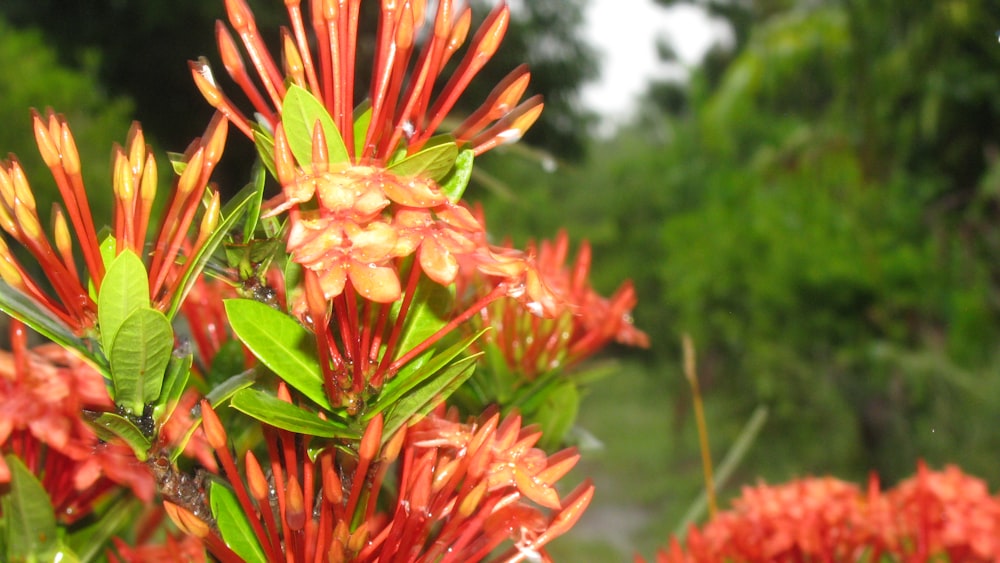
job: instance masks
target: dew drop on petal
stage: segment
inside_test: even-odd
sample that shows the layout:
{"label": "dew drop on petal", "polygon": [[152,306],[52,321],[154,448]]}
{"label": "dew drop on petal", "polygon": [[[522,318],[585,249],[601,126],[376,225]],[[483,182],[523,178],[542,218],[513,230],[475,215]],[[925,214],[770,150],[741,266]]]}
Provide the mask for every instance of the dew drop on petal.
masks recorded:
{"label": "dew drop on petal", "polygon": [[526,289],[524,284],[519,284],[515,285],[512,285],[508,288],[507,295],[512,298],[516,299],[520,298],[525,295]]}

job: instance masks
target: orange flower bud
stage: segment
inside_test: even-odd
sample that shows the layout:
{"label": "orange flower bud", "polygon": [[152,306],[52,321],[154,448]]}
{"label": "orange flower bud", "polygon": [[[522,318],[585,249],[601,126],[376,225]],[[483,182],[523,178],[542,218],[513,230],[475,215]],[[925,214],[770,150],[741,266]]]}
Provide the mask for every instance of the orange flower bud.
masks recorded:
{"label": "orange flower bud", "polygon": [[208,524],[198,518],[188,510],[177,505],[169,501],[162,501],[164,510],[177,527],[186,533],[199,538],[207,537],[210,531]]}
{"label": "orange flower bud", "polygon": [[285,520],[289,529],[295,531],[303,529],[306,521],[306,517],[303,494],[297,479],[293,476],[290,476],[286,485],[285,492],[286,503]]}
{"label": "orange flower bud", "polygon": [[208,401],[203,399],[200,404],[204,431],[208,442],[214,450],[224,450],[227,446],[227,437],[226,432],[220,420]]}
{"label": "orange flower bud", "polygon": [[61,138],[60,142],[61,146],[61,158],[63,167],[68,175],[73,176],[80,174],[81,170],[81,165],[79,155],[74,138],[67,124],[62,122],[61,129]]}
{"label": "orange flower bud", "polygon": [[252,452],[248,450],[245,457],[245,473],[247,482],[251,493],[259,503],[263,503],[268,499],[269,489],[268,482],[257,459]]}
{"label": "orange flower bud", "polygon": [[59,166],[61,162],[60,153],[57,143],[59,137],[53,138],[50,134],[49,130],[36,110],[31,109],[32,119],[36,142],[40,153],[45,164],[50,168],[54,168]]}

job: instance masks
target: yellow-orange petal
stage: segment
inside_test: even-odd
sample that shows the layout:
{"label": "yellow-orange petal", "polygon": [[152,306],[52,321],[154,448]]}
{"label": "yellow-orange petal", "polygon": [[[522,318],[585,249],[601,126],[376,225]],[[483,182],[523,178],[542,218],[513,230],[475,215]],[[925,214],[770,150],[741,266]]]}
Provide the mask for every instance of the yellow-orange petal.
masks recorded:
{"label": "yellow-orange petal", "polygon": [[437,183],[429,179],[418,177],[398,177],[386,173],[381,179],[381,187],[387,197],[398,204],[410,207],[419,207],[424,208],[437,206],[448,201],[446,196],[441,190]]}
{"label": "yellow-orange petal", "polygon": [[351,223],[345,224],[345,230],[351,243],[351,256],[354,260],[365,263],[375,263],[382,262],[389,258],[394,257],[393,253],[398,239],[398,231],[389,224],[382,222],[375,222],[361,228]]}
{"label": "yellow-orange petal", "polygon": [[319,276],[319,283],[325,299],[330,300],[342,293],[346,284],[347,273],[343,267],[337,266],[321,271],[314,270]]}
{"label": "yellow-orange petal", "polygon": [[380,303],[388,303],[398,300],[401,295],[401,288],[397,273],[392,267],[384,266],[379,266],[373,263],[362,263],[352,261],[348,266],[348,275],[357,292],[366,299]]}
{"label": "yellow-orange petal", "polygon": [[424,272],[434,281],[442,285],[450,285],[455,279],[459,270],[458,262],[454,255],[439,242],[436,237],[431,236],[424,239],[420,247],[419,254],[420,265]]}

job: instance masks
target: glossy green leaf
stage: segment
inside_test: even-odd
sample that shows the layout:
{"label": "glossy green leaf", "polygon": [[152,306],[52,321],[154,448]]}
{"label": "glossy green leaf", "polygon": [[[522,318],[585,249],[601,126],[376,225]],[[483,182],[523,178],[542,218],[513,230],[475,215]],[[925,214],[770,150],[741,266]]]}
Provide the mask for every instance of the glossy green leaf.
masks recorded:
{"label": "glossy green leaf", "polygon": [[277,179],[277,174],[274,159],[274,142],[273,135],[262,128],[259,124],[253,123],[251,126],[253,134],[254,143],[258,153],[261,162],[273,178]]}
{"label": "glossy green leaf", "polygon": [[11,473],[11,480],[0,500],[2,506],[4,539],[3,543],[6,547],[5,560],[10,562],[21,561],[52,561],[58,550],[56,518],[48,493],[36,477],[16,455],[7,454],[4,459]]}
{"label": "glossy green leaf", "polygon": [[253,194],[248,202],[244,231],[243,242],[248,243],[252,240],[254,235],[260,215],[266,178],[263,167],[260,162],[254,163],[250,184],[253,188]]}
{"label": "glossy green leaf", "polygon": [[141,462],[145,461],[151,448],[151,442],[135,424],[126,418],[115,413],[105,412],[87,421],[101,439],[105,441],[110,441],[118,437],[132,449],[137,459]]}
{"label": "glossy green leaf", "polygon": [[125,319],[112,345],[109,357],[110,358],[115,403],[134,413],[142,413],[144,404],[153,402],[159,397],[164,379],[164,372],[171,357],[173,346],[173,331],[169,321],[162,313],[150,308],[142,308],[135,311]]}
{"label": "glossy green leaf", "polygon": [[184,300],[196,282],[212,255],[232,229],[255,194],[255,188],[252,184],[246,186],[223,208],[220,220],[215,230],[198,252],[189,258],[181,275],[181,280],[178,285],[179,289],[173,295],[167,315],[168,320],[174,318]]}
{"label": "glossy green leaf", "polygon": [[312,164],[312,135],[315,124],[318,120],[326,138],[329,163],[347,162],[349,158],[344,141],[332,118],[320,101],[315,98],[310,92],[296,85],[291,85],[282,103],[282,124],[285,130],[291,152],[301,167],[307,167]]}
{"label": "glossy green leaf", "polygon": [[324,390],[321,368],[314,349],[315,338],[292,317],[265,304],[245,299],[225,300],[225,307],[232,329],[237,336],[263,364],[294,388],[326,410],[333,410]]}
{"label": "glossy green leaf", "polygon": [[266,563],[267,559],[260,543],[250,523],[244,510],[233,491],[224,485],[217,482],[212,482],[209,491],[209,501],[211,510],[223,539],[229,548],[247,563]]}
{"label": "glossy green leaf", "polygon": [[409,364],[403,367],[396,376],[387,382],[378,396],[369,406],[364,415],[366,421],[379,412],[385,410],[401,399],[407,394],[434,376],[434,374],[443,369],[459,355],[470,347],[487,329],[467,337],[435,355],[428,361],[419,365]]}
{"label": "glossy green leaf", "polygon": [[457,144],[449,137],[441,137],[438,141],[432,140],[420,151],[390,166],[389,170],[402,177],[420,176],[434,180],[439,181],[446,177],[454,166],[458,155]]}
{"label": "glossy green leaf", "polygon": [[109,268],[111,264],[115,259],[117,255],[117,242],[115,237],[109,234],[102,239],[99,245],[99,250],[105,269]]}
{"label": "glossy green leaf", "polygon": [[345,438],[354,439],[360,437],[360,432],[349,427],[343,422],[332,420],[323,420],[316,414],[293,405],[263,392],[252,389],[244,389],[234,395],[231,402],[232,407],[257,420],[278,428],[305,435],[332,438]]}
{"label": "glossy green leaf", "polygon": [[126,249],[111,262],[102,281],[97,303],[98,307],[98,319],[101,337],[101,343],[105,353],[109,354],[116,336],[126,318],[141,308],[148,308],[150,304],[149,293],[149,281],[145,266],[142,261],[135,253]]}
{"label": "glossy green leaf", "polygon": [[167,156],[173,171],[178,176],[182,175],[187,166],[186,158],[184,154],[170,151],[167,151]]}
{"label": "glossy green leaf", "polygon": [[424,276],[418,283],[414,297],[406,316],[394,359],[400,357],[427,339],[447,324],[451,311],[453,300],[453,293],[451,288],[443,286]]}
{"label": "glossy green leaf", "polygon": [[473,150],[469,149],[460,151],[455,161],[454,166],[441,182],[441,189],[452,203],[456,203],[460,200],[471,179],[475,155]]}
{"label": "glossy green leaf", "polygon": [[253,369],[249,369],[245,371],[230,377],[220,384],[214,386],[210,392],[205,397],[213,408],[217,407],[240,391],[253,385],[257,380],[257,372]]}
{"label": "glossy green leaf", "polygon": [[[66,325],[31,298],[9,285],[4,281],[0,279],[0,310],[14,318],[19,320],[40,334],[66,348],[75,350],[83,356],[90,359],[104,372],[104,366],[101,366],[84,344]],[[105,371],[104,375],[109,376]]]}
{"label": "glossy green leaf", "polygon": [[161,424],[168,420],[187,387],[193,362],[193,352],[189,343],[173,351],[166,370],[160,394],[154,404],[153,413],[154,420]]}
{"label": "glossy green leaf", "polygon": [[354,114],[353,132],[355,156],[363,154],[365,140],[370,124],[372,117],[372,108],[369,100],[366,100],[355,109]]}
{"label": "glossy green leaf", "polygon": [[467,380],[472,376],[476,366],[476,356],[470,356],[457,361],[435,375],[426,380],[423,384],[397,401],[391,404],[392,408],[386,417],[383,433],[383,442],[388,441],[398,429],[414,416],[427,414],[439,404],[445,400]]}

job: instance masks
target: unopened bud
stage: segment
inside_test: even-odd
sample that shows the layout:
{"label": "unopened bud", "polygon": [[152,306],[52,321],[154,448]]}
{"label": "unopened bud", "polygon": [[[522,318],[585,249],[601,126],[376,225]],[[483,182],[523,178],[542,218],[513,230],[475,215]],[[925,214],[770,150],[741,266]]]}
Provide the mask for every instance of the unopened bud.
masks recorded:
{"label": "unopened bud", "polygon": [[203,427],[207,440],[213,449],[220,450],[224,450],[227,446],[227,436],[224,428],[220,420],[208,401],[203,399],[201,402],[201,410]]}
{"label": "unopened bud", "polygon": [[245,469],[246,478],[251,494],[260,502],[267,499],[269,495],[269,487],[268,482],[257,459],[252,452],[248,450],[245,459],[246,460]]}
{"label": "unopened bud", "polygon": [[36,143],[43,160],[48,167],[53,168],[59,166],[60,162],[60,152],[57,143],[58,137],[54,139],[50,134],[49,130],[36,110],[32,109],[32,120]]}
{"label": "unopened bud", "polygon": [[188,61],[196,87],[212,108],[219,108],[222,104],[222,94],[218,87],[212,74],[211,69],[203,57],[197,61]]}
{"label": "unopened bud", "polygon": [[290,476],[285,489],[286,507],[285,519],[288,526],[293,531],[301,530],[305,525],[306,517],[303,494],[300,486],[297,480],[294,476]]}
{"label": "unopened bud", "polygon": [[198,518],[188,510],[168,501],[164,500],[163,505],[164,510],[177,527],[184,532],[198,538],[204,538],[209,534],[210,530],[208,524],[202,520]]}
{"label": "unopened bud", "polygon": [[282,29],[283,59],[283,64],[286,76],[290,78],[291,82],[301,87],[305,87],[304,67],[301,56],[296,47],[293,39],[291,35],[287,30]]}
{"label": "unopened bud", "polygon": [[64,169],[68,175],[73,176],[80,174],[81,170],[81,165],[79,155],[75,141],[67,124],[62,122],[61,131],[61,141],[60,145],[62,162]]}

